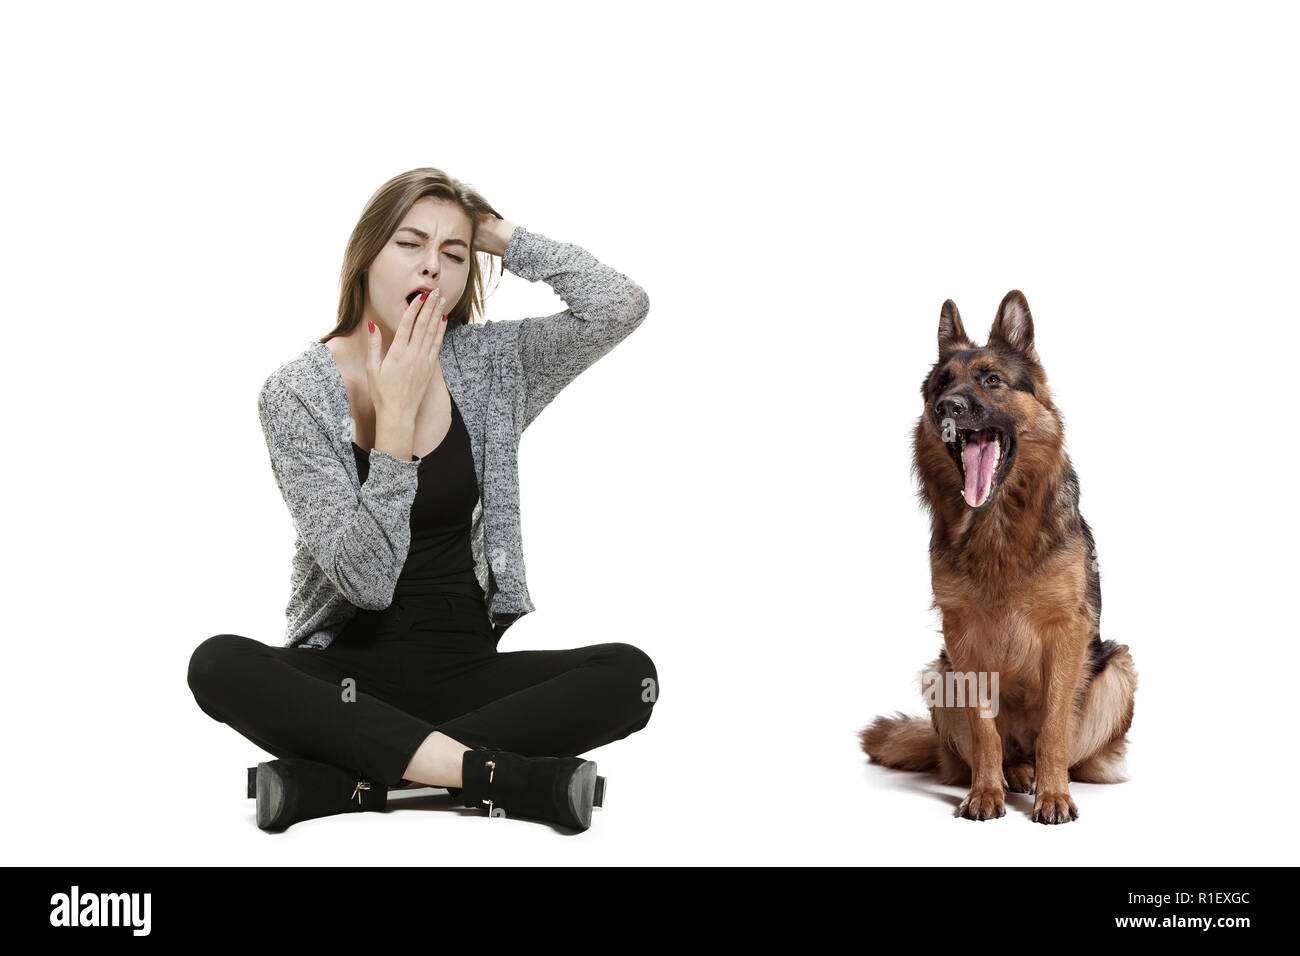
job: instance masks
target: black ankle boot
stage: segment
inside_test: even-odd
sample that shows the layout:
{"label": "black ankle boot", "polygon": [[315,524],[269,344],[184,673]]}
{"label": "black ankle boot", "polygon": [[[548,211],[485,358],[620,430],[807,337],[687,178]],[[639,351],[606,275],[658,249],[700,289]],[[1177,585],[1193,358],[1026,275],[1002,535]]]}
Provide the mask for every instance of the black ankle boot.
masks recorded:
{"label": "black ankle boot", "polygon": [[595,762],[575,757],[526,757],[506,751],[481,747],[464,753],[462,759],[462,787],[458,797],[462,805],[482,809],[488,813],[537,820],[583,831],[590,827],[593,807],[596,803],[597,779]]}
{"label": "black ankle boot", "polygon": [[367,810],[384,810],[389,792],[385,786],[373,783],[339,767],[305,759],[283,758],[259,764],[256,769],[255,788],[257,827],[274,832],[282,831],[294,823],[340,813]]}

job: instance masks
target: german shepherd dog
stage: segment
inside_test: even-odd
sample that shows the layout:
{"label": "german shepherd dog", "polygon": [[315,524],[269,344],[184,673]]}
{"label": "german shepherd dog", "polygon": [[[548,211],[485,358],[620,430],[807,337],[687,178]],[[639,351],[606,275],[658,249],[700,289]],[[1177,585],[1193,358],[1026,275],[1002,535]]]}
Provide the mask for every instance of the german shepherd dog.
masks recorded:
{"label": "german shepherd dog", "polygon": [[923,383],[924,410],[914,431],[914,470],[933,523],[930,547],[934,607],[941,612],[944,646],[923,677],[949,688],[974,685],[976,674],[996,688],[996,708],[952,694],[930,706],[930,718],[879,717],[860,733],[861,747],[876,762],[903,770],[938,771],[943,782],[971,786],[955,815],[981,821],[1005,815],[1004,790],[1035,794],[1032,821],[1053,825],[1078,819],[1068,781],[1106,783],[1126,780],[1124,763],[1137,679],[1128,647],[1099,638],[1100,588],[1093,537],[1078,508],[1079,484],[1064,447],[1063,427],[1035,349],[1032,317],[1024,294],[1014,289],[1003,298],[986,345],[978,348],[967,336],[954,302],[943,304],[938,329],[939,358]]}

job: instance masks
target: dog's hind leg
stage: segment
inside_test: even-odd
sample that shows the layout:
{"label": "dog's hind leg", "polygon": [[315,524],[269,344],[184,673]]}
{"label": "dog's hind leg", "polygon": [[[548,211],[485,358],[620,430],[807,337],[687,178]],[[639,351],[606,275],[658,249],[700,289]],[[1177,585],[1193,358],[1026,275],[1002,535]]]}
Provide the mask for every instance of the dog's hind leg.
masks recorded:
{"label": "dog's hind leg", "polygon": [[[970,785],[972,781],[970,761],[971,747],[971,735],[969,723],[957,708],[937,708],[932,709],[932,721],[943,743],[939,750],[939,775],[942,783],[957,785]],[[1032,752],[1028,755],[1013,747],[1004,755],[1003,772],[1006,789],[1014,792],[1033,793],[1035,774]]]}
{"label": "dog's hind leg", "polygon": [[970,727],[962,709],[944,706],[931,708],[931,721],[939,739],[937,772],[941,783],[952,785],[969,786],[972,779],[970,762],[972,749]]}
{"label": "dog's hind leg", "polygon": [[972,780],[970,764],[946,744],[940,748],[938,773],[940,782],[951,785],[969,786]]}
{"label": "dog's hind leg", "polygon": [[1068,749],[1071,779],[1081,782],[1100,783],[1117,783],[1127,779],[1124,758],[1127,746],[1126,735],[1132,722],[1137,676],[1127,645],[1117,645],[1110,652],[1104,668],[1092,678],[1073,722]]}
{"label": "dog's hind leg", "polygon": [[1070,768],[1071,781],[1093,783],[1118,783],[1128,780],[1125,756],[1127,740],[1120,738],[1098,753],[1090,757],[1081,763]]}
{"label": "dog's hind leg", "polygon": [[1012,792],[1025,793],[1035,793],[1035,769],[1033,763],[1025,762],[1010,764],[1005,764],[1003,770],[1007,783],[1007,789]]}

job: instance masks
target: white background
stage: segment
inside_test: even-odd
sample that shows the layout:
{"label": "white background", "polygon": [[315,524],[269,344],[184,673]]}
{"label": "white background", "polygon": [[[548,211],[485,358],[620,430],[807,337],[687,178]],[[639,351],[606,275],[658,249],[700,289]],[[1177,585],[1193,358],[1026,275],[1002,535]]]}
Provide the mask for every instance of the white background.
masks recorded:
{"label": "white background", "polygon": [[[968,863],[1272,864],[1293,860],[1296,460],[1297,75],[1294,13],[1276,4],[639,4],[417,4],[59,5],[10,11],[4,60],[6,328],[5,750],[27,810],[4,816],[6,862],[47,864]],[[387,178],[415,166],[436,166],[475,185],[511,222],[582,247],[643,285],[652,304],[646,323],[563,392],[526,433],[520,455],[525,553],[535,610],[508,632],[502,651],[630,641],[656,660],[662,693],[648,728],[590,754],[609,778],[609,802],[582,836],[450,810],[431,790],[396,796],[394,813],[336,815],[269,836],[255,828],[243,768],[269,756],[198,709],[184,680],[191,650],[216,632],[282,643],[293,530],[270,470],[254,402],[265,376],[332,328],[343,246],[367,197]],[[1140,678],[1127,784],[1073,786],[1081,819],[1055,828],[1030,823],[1031,796],[1009,796],[1007,817],[982,824],[951,816],[965,789],[868,764],[855,735],[877,713],[922,711],[916,676],[941,645],[929,599],[928,522],[915,500],[909,444],[943,300],[956,299],[971,334],[982,340],[1003,294],[1025,291],[1101,555],[1104,636],[1130,645]],[[546,314],[564,307],[548,288],[507,274],[489,301],[489,320]]]}

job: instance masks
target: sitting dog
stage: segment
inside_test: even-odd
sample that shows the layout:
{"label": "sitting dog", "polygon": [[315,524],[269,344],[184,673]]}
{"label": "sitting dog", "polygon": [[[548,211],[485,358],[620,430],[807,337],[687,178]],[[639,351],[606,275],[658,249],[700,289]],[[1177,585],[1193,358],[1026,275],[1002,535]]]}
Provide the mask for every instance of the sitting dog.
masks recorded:
{"label": "sitting dog", "polygon": [[914,470],[932,520],[930,551],[934,605],[941,613],[944,647],[922,681],[943,691],[930,707],[930,718],[880,717],[860,733],[862,749],[877,763],[910,771],[938,771],[943,782],[971,786],[955,815],[979,821],[1005,816],[1004,789],[1035,794],[1032,820],[1046,824],[1072,822],[1079,815],[1068,786],[1070,780],[1105,783],[1125,780],[1124,760],[1137,680],[1128,646],[1099,638],[1101,599],[1093,536],[1078,507],[1079,484],[1065,449],[1062,424],[1034,346],[1034,328],[1026,297],[1014,289],[1003,298],[986,345],[978,348],[967,336],[953,301],[942,306],[938,332],[939,357],[922,385],[925,406],[914,432]]}

